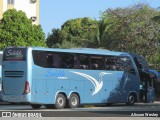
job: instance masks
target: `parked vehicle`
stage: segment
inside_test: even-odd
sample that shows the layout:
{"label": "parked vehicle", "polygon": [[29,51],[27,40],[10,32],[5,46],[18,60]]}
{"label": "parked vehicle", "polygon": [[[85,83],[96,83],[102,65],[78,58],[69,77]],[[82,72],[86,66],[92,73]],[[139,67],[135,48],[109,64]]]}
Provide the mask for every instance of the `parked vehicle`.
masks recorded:
{"label": "parked vehicle", "polygon": [[[82,48],[76,49],[54,49],[35,47],[9,47],[4,50],[3,58],[2,81],[3,79],[2,97],[4,101],[15,103],[29,103],[34,108],[39,108],[43,105],[50,108],[52,106],[58,109],[63,109],[61,108],[68,107],[73,108],[77,107],[81,104],[104,104],[125,103],[132,106],[135,102],[140,101],[140,94],[141,92],[146,102],[150,102],[154,100],[154,93],[147,91],[148,87],[148,80],[143,78],[143,80],[140,77],[140,73],[138,63],[135,61],[138,57],[125,52],[116,52],[107,50],[93,49]],[[145,89],[140,92],[140,86]],[[153,91],[152,86],[150,90]],[[142,61],[143,67],[145,66]],[[147,75],[145,72],[142,74]],[[144,84],[140,83],[143,81]],[[146,71],[148,70],[146,66]]]}

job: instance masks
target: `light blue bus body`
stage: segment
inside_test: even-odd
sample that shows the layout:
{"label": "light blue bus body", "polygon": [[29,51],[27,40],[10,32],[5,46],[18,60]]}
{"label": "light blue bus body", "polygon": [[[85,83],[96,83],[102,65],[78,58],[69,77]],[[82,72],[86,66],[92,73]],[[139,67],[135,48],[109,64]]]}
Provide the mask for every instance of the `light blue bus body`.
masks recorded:
{"label": "light blue bus body", "polygon": [[[73,105],[69,105],[69,107],[74,107],[74,102],[75,103],[82,104],[96,104],[119,103],[125,103],[134,104],[134,102],[139,101],[140,79],[138,71],[135,63],[132,57],[128,53],[122,52],[116,52],[104,50],[94,49],[56,49],[30,47],[26,48],[6,48],[4,51],[3,68],[2,72],[3,88],[3,100],[14,103],[28,103],[34,105],[54,105],[65,100],[63,107],[56,107],[58,108],[62,108],[68,104],[68,100],[73,102]],[[116,58],[120,57],[118,65],[123,61],[126,63],[123,67],[127,67],[127,64],[130,65],[126,70],[122,70],[106,69],[107,60]],[[70,67],[66,67],[64,61],[69,64],[76,63],[70,56],[78,56],[82,62],[87,63],[86,61],[89,60],[89,67],[85,67],[88,65],[81,65],[80,64],[81,68]],[[47,61],[50,61],[50,63],[56,58],[55,54],[59,55],[61,60],[60,65],[61,67],[47,67],[45,63],[45,56],[47,53]],[[102,65],[101,69],[96,69],[97,67],[91,69],[92,66],[100,65],[101,63]],[[74,95],[78,96],[78,101],[70,98]],[[98,64],[90,64],[97,61],[103,61]],[[67,60],[68,54],[70,55]],[[88,57],[84,57],[85,54]],[[112,60],[107,62],[113,62]],[[34,106],[35,109],[38,106]],[[41,64],[40,66],[37,64]]]}

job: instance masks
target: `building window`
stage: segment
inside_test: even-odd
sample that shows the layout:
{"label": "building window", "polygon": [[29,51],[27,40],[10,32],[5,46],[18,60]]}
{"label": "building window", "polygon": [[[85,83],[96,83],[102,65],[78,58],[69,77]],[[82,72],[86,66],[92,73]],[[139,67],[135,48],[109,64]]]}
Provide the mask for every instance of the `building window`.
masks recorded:
{"label": "building window", "polygon": [[30,0],[30,3],[36,3],[36,0]]}
{"label": "building window", "polygon": [[14,5],[14,0],[7,0],[7,3],[10,4]]}
{"label": "building window", "polygon": [[37,18],[38,17],[33,16],[35,17],[31,17],[32,22],[35,22]]}

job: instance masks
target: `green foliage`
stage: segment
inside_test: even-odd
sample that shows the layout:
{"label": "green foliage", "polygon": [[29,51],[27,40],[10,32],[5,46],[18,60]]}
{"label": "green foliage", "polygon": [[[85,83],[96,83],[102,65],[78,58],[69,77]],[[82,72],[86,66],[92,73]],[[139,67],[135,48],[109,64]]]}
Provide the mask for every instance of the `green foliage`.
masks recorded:
{"label": "green foliage", "polygon": [[103,33],[101,39],[102,47],[106,48],[107,49],[121,51],[126,51],[130,52],[137,53],[146,57],[148,62],[154,65],[160,63],[159,56],[159,47],[160,41],[159,37],[160,33],[160,24],[153,21],[154,16],[160,15],[159,14],[159,12],[154,9],[153,9],[146,5],[142,4],[139,4],[134,6],[126,8],[109,9],[103,13],[101,18],[103,18],[102,20],[104,25],[101,26],[105,27],[103,29]]}
{"label": "green foliage", "polygon": [[47,42],[49,47],[60,47],[64,48],[77,47],[92,47],[96,48],[100,47],[106,49],[119,51],[123,51],[136,53],[144,56],[147,60],[155,69],[159,69],[158,66],[160,66],[160,21],[160,13],[156,10],[144,4],[138,4],[136,5],[124,8],[108,9],[100,14],[100,20],[98,21],[85,17],[86,18],[79,18],[66,21],[62,26],[61,29],[57,30],[53,29],[52,34],[48,35]]}
{"label": "green foliage", "polygon": [[47,46],[51,48],[53,47],[57,47],[56,43],[57,44],[61,44],[63,42],[59,40],[62,40],[60,38],[61,34],[60,36],[60,30],[58,29],[53,29],[52,32],[52,34],[48,34],[47,41]]}
{"label": "green foliage", "polygon": [[51,34],[48,35],[47,39],[47,43],[48,47],[61,47],[65,48],[76,47],[97,47],[98,40],[96,36],[97,35],[97,31],[98,27],[97,22],[91,19],[86,17],[87,18],[82,18],[72,19],[67,21],[62,25],[61,30],[59,30],[53,29]]}
{"label": "green foliage", "polygon": [[24,12],[20,11],[18,11],[18,12],[14,9],[10,10],[7,10],[4,14],[2,19],[0,23],[0,48],[1,50],[8,46],[45,46],[45,36],[43,31],[42,30],[41,26],[33,25],[32,24],[31,20],[29,20],[26,16]]}

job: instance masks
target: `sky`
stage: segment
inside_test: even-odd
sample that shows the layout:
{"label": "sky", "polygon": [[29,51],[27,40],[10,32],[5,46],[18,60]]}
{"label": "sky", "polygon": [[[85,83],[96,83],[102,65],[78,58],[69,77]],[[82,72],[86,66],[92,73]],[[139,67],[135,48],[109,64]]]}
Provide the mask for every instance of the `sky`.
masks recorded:
{"label": "sky", "polygon": [[160,7],[160,0],[40,0],[40,25],[41,25],[44,32],[45,32],[46,36],[51,32],[53,28],[61,28],[61,25],[68,20],[77,18],[90,17],[90,18],[98,20],[100,16],[100,12],[103,12],[109,8],[113,8],[112,9],[119,7],[123,8],[126,7],[131,6],[135,4],[141,3],[145,3],[154,8],[156,8]]}

